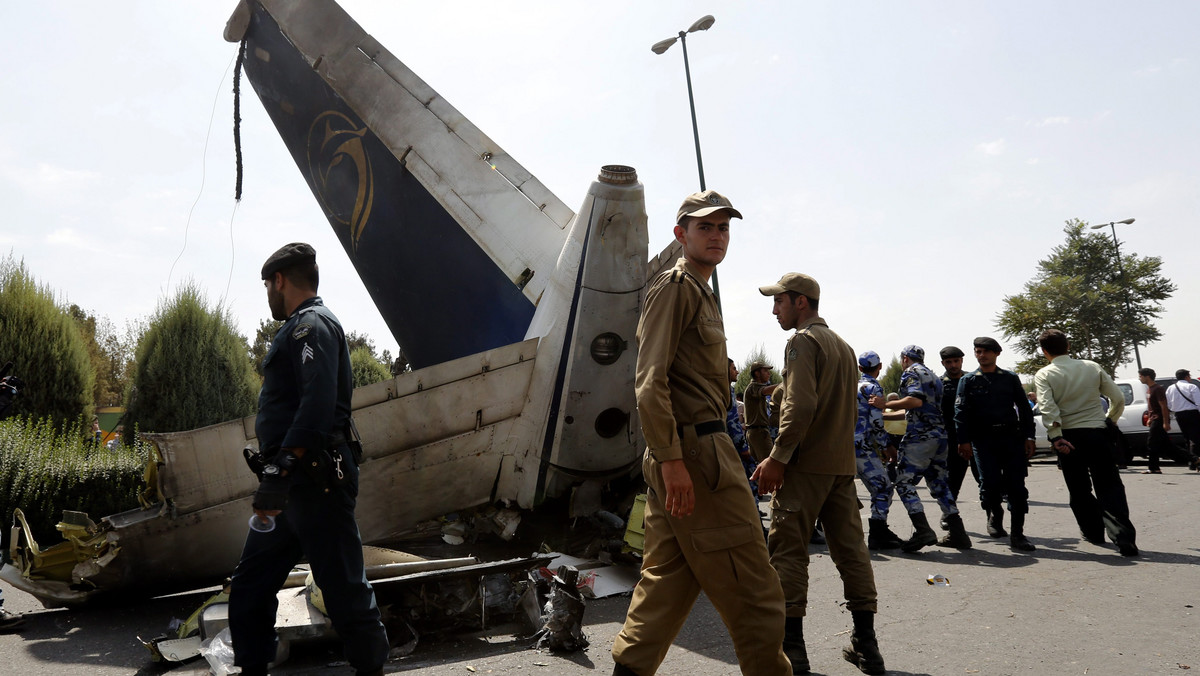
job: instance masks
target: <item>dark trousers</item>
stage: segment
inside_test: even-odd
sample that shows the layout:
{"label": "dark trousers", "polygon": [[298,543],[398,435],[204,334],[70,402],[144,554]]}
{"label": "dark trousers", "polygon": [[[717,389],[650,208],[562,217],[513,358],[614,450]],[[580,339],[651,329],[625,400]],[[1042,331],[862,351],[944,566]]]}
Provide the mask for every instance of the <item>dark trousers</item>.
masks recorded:
{"label": "dark trousers", "polygon": [[956,441],[949,445],[948,468],[948,475],[947,482],[957,503],[958,496],[968,468],[976,481],[980,482],[980,474],[974,459],[965,459],[958,453]]}
{"label": "dark trousers", "polygon": [[1129,518],[1129,511],[1125,490],[1116,466],[1112,442],[1104,428],[1078,428],[1064,430],[1063,437],[1075,447],[1070,453],[1058,455],[1058,464],[1069,492],[1071,509],[1082,532],[1087,539],[1101,540],[1105,531],[1115,544],[1135,544],[1136,530]]}
{"label": "dark trousers", "polygon": [[354,516],[358,472],[347,449],[341,468],[349,474],[345,486],[326,493],[301,474],[294,478],[287,507],[276,519],[276,528],[268,533],[249,531],[242,555],[232,578],[229,607],[229,618],[236,666],[266,665],[275,658],[277,593],[295,564],[304,556],[310,564],[315,583],[321,590],[328,614],[344,646],[347,659],[360,673],[377,670],[385,663],[389,647],[373,591],[365,576],[361,540]]}
{"label": "dark trousers", "polygon": [[1002,509],[1004,498],[1008,498],[1010,512],[1018,514],[1028,513],[1028,491],[1025,484],[1028,469],[1023,440],[1020,436],[1006,433],[989,438],[976,439],[972,444],[975,463],[979,471],[981,507],[988,512]]}
{"label": "dark trousers", "polygon": [[1191,461],[1195,456],[1184,451],[1171,442],[1161,420],[1157,419],[1149,424],[1149,435],[1147,444],[1148,458],[1148,466],[1150,471],[1160,471],[1160,457],[1164,457],[1185,463]]}
{"label": "dark trousers", "polygon": [[1200,411],[1193,409],[1175,412],[1175,419],[1180,431],[1187,440],[1192,443],[1191,453],[1196,454],[1200,453]]}

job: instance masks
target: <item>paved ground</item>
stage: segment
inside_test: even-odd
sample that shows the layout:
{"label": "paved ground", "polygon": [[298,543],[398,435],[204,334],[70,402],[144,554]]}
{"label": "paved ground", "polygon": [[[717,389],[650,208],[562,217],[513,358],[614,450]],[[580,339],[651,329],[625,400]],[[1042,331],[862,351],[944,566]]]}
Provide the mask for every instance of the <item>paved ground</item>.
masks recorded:
{"label": "paved ground", "polygon": [[[1006,543],[986,539],[982,513],[973,499],[964,500],[963,513],[977,547],[964,553],[935,547],[915,555],[874,555],[881,604],[877,630],[890,673],[942,675],[973,674],[1164,674],[1200,667],[1196,607],[1200,603],[1200,551],[1197,547],[1200,476],[1181,467],[1166,467],[1162,476],[1140,475],[1141,466],[1123,472],[1143,556],[1125,560],[1112,549],[1082,542],[1067,505],[1067,493],[1053,464],[1036,462],[1029,480],[1033,503],[1027,530],[1039,550],[1032,555],[1012,553]],[[30,597],[5,586],[6,608],[27,614],[27,628],[19,635],[0,635],[0,674],[156,674],[164,669],[151,663],[134,636],[159,634],[172,617],[184,617],[204,597],[194,594],[158,599],[127,607],[45,611]],[[420,674],[544,674],[548,676],[611,673],[609,649],[623,619],[627,597],[591,602],[586,617],[592,648],[564,657],[537,652],[512,637],[471,638],[420,645],[412,656],[388,663],[387,671]],[[839,652],[848,639],[850,616],[840,605],[840,582],[823,546],[813,550],[811,594],[806,633],[815,674],[857,674]],[[735,674],[738,670],[727,635],[713,608],[702,597],[659,673],[664,674]],[[337,663],[336,646],[318,645],[295,651],[281,674],[350,674],[350,669]],[[170,674],[198,675],[209,671],[202,661],[176,666]],[[891,520],[902,536],[911,532],[899,508]],[[928,586],[926,578],[936,573],[949,577],[951,587]]]}

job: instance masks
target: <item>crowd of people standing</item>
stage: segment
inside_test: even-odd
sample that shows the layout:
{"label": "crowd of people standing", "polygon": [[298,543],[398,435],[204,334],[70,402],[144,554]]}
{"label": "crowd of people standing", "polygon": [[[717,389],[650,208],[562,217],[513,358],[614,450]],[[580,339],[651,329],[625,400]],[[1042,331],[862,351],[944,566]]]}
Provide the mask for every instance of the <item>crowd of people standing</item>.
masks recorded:
{"label": "crowd of people standing", "polygon": [[[1107,534],[1123,556],[1137,556],[1136,538],[1106,421],[1118,418],[1125,404],[1119,388],[1097,363],[1070,357],[1067,335],[1053,328],[1038,337],[1048,364],[1036,374],[1034,396],[1027,394],[1017,374],[996,365],[1002,346],[990,336],[972,342],[978,369],[963,372],[963,350],[950,345],[939,352],[945,372],[939,376],[925,364],[925,350],[914,344],[901,349],[902,376],[895,396],[886,396],[878,381],[882,361],[874,350],[856,354],[820,315],[821,289],[814,277],[792,271],[758,290],[773,300],[772,312],[789,336],[778,384],[771,384],[771,364],[753,361],[741,413],[732,386],[739,372],[726,352],[723,321],[709,280],[728,249],[731,219],[742,217],[726,196],[710,190],[686,197],[676,216],[674,231],[684,256],[649,284],[637,332],[636,396],[646,447],[642,469],[648,487],[642,573],[612,652],[615,676],[655,674],[701,591],[709,597],[731,634],[742,674],[795,674],[811,670],[803,635],[808,589],[808,544],[820,523],[854,623],[843,657],[867,675],[886,673],[873,622],[878,606],[870,550],[895,549],[913,553],[933,544],[966,550],[972,546],[956,501],[968,468],[977,479],[989,537],[1007,538],[1014,552],[1037,551],[1023,531],[1030,500],[1025,481],[1035,446],[1033,412],[1035,400],[1070,494],[1070,505],[1085,540],[1101,544]],[[945,536],[938,539],[915,488],[923,479],[939,507]],[[899,496],[913,527],[904,540],[887,523],[893,493]],[[870,493],[869,531],[864,534],[855,475]],[[756,496],[771,496],[770,526],[764,542]],[[885,427],[885,411],[904,419],[904,432],[896,438]],[[1011,515],[1005,530],[1004,504]]]}

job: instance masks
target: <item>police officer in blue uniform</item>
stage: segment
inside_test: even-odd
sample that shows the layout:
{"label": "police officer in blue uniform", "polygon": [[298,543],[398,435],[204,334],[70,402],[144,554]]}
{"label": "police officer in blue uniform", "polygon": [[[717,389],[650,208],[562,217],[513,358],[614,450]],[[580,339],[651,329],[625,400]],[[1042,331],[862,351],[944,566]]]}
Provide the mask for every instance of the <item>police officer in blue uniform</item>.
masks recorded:
{"label": "police officer in blue uniform", "polygon": [[[894,486],[909,515],[914,528],[913,535],[901,547],[902,551],[910,553],[932,544],[968,550],[972,545],[947,482],[948,445],[941,404],[944,394],[942,381],[924,363],[924,349],[916,345],[908,345],[901,351],[901,363],[904,368],[899,389],[900,399],[886,403],[889,408],[906,410],[907,427],[898,451],[898,471]],[[925,479],[932,497],[936,499],[942,511],[949,533],[940,542],[929,524],[915,486],[921,479]],[[880,397],[872,397],[869,403],[876,406]]]}
{"label": "police officer in blue uniform", "polygon": [[1007,496],[1011,518],[1010,547],[1016,551],[1030,552],[1036,549],[1023,533],[1025,516],[1028,511],[1027,460],[1035,451],[1035,426],[1031,409],[1019,377],[1014,373],[998,367],[995,363],[1002,346],[994,339],[987,336],[974,339],[974,352],[980,368],[961,377],[957,391],[954,420],[958,435],[958,453],[965,459],[973,456],[980,473],[980,503],[988,515],[987,533],[994,538],[1001,538],[1009,534],[1003,529],[1003,498]]}
{"label": "police officer in blue uniform", "polygon": [[304,556],[309,562],[316,585],[322,590],[328,614],[344,645],[347,658],[358,674],[382,674],[389,644],[372,589],[365,576],[361,541],[354,515],[358,486],[358,454],[362,450],[353,434],[350,416],[352,378],[346,339],[339,321],[316,294],[319,280],[314,248],[301,242],[284,246],[269,257],[261,270],[273,318],[286,321],[276,335],[263,363],[263,380],[255,426],[260,454],[251,464],[261,479],[253,500],[254,515],[268,532],[251,529],[231,583],[229,616],[235,660],[244,675],[265,674],[276,653],[275,619],[277,608],[276,594],[295,564]]}
{"label": "police officer in blue uniform", "polygon": [[858,366],[861,373],[857,388],[857,418],[854,438],[857,475],[870,493],[871,512],[869,520],[868,545],[869,550],[896,549],[904,543],[888,526],[887,521],[894,488],[884,463],[884,456],[888,454],[888,436],[883,425],[882,411],[884,392],[876,379],[881,369],[881,359],[875,351],[867,351],[858,355]]}

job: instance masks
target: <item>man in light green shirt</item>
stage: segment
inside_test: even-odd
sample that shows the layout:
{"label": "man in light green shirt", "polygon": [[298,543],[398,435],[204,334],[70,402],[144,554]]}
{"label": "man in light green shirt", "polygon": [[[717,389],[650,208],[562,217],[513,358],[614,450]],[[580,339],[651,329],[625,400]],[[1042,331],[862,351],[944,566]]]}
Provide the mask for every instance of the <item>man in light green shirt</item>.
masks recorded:
{"label": "man in light green shirt", "polygon": [[1061,330],[1049,329],[1039,336],[1039,344],[1050,364],[1038,371],[1034,378],[1038,402],[1049,439],[1058,455],[1058,464],[1070,494],[1070,505],[1084,538],[1094,544],[1103,544],[1105,531],[1124,556],[1137,556],[1136,530],[1130,520],[1125,490],[1117,469],[1115,450],[1106,429],[1105,415],[1100,398],[1103,394],[1110,402],[1107,417],[1115,421],[1124,409],[1124,395],[1109,375],[1095,362],[1070,358],[1067,336]]}

